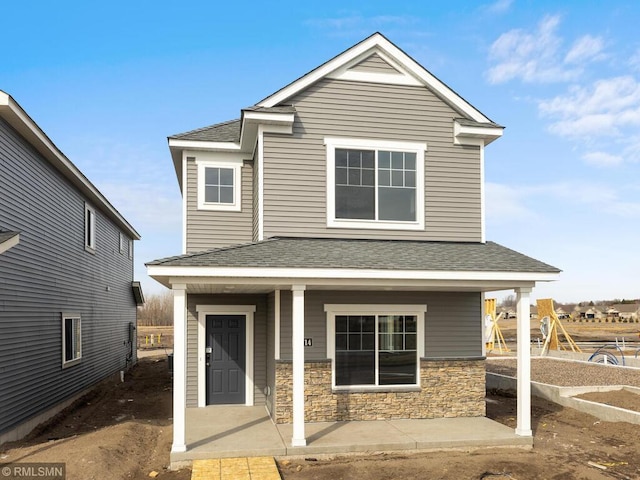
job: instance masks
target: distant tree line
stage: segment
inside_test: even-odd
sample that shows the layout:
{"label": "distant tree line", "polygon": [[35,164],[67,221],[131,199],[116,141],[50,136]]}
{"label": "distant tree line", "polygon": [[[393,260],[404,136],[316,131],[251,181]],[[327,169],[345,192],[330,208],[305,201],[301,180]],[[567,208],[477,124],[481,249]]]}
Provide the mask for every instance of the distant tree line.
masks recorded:
{"label": "distant tree line", "polygon": [[138,325],[143,326],[169,326],[173,325],[173,297],[171,291],[167,291],[159,294],[153,294],[147,297],[143,306],[138,307]]}

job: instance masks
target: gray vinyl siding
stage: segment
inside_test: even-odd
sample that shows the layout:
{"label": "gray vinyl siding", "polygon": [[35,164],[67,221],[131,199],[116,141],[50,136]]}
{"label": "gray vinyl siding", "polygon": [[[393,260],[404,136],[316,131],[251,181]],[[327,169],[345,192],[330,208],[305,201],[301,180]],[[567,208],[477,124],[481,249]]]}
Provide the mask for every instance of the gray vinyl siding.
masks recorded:
{"label": "gray vinyl siding", "polygon": [[[427,311],[425,315],[425,358],[460,358],[477,357],[482,355],[482,340],[481,333],[482,313],[481,294],[477,292],[403,292],[305,291],[305,338],[312,338],[312,347],[305,347],[305,359],[310,360],[326,359],[326,315],[324,304],[408,304],[427,305]],[[292,354],[291,309],[291,291],[283,291],[281,301],[281,359],[291,359]]]}
{"label": "gray vinyl siding", "polygon": [[367,72],[377,73],[392,74],[401,74],[377,54],[373,54],[352,67],[348,70]]}
{"label": "gray vinyl siding", "polygon": [[[264,134],[264,237],[282,236],[405,239],[439,241],[481,241],[481,169],[479,148],[453,145],[453,118],[461,116],[425,87],[398,86],[324,79],[289,100],[297,109],[292,135]],[[324,136],[418,142],[426,142],[425,163],[425,231],[327,228],[326,195],[326,149],[323,144]]]}
{"label": "gray vinyl siding", "polygon": [[254,401],[255,405],[265,405],[264,389],[267,384],[267,295],[210,295],[190,294],[187,298],[187,365],[186,388],[187,407],[198,407],[197,393],[198,389],[197,361],[198,349],[198,314],[196,310],[196,305],[256,305],[256,310],[254,316]]}
{"label": "gray vinyl siding", "polygon": [[241,211],[223,211],[197,210],[197,166],[194,160],[187,160],[187,253],[192,253],[237,244],[252,242],[253,192],[253,170],[251,162],[245,161],[242,170]]}
{"label": "gray vinyl siding", "polygon": [[[136,323],[136,307],[132,293],[133,263],[128,254],[119,250],[120,229],[94,204],[96,253],[85,252],[84,241],[85,199],[75,187],[33,149],[4,121],[0,119],[0,228],[21,232],[19,244],[0,255],[0,437],[36,415],[41,414],[113,373],[126,368],[129,349],[129,322]],[[82,358],[78,364],[62,369],[62,313],[80,314],[81,320]]]}

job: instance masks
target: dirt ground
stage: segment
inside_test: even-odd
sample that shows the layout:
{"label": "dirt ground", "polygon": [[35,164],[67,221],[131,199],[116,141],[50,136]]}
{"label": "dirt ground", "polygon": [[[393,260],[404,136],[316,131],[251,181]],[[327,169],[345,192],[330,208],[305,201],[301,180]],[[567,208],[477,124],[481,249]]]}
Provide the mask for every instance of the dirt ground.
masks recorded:
{"label": "dirt ground", "polygon": [[[379,454],[348,456],[330,459],[314,458],[280,461],[279,466],[284,480],[339,479],[450,479],[454,480],[475,479],[563,479],[640,479],[640,426],[624,423],[606,423],[584,414],[534,397],[532,416],[535,446],[533,450],[504,449],[406,454]],[[186,480],[190,478],[190,469],[173,472],[167,470],[172,436],[171,419],[171,380],[163,350],[160,356],[143,357],[127,375],[124,384],[116,378],[103,382],[91,393],[70,407],[25,440],[0,446],[0,463],[21,462],[66,462],[67,480],[118,479],[148,480],[150,472],[156,472],[161,480]],[[487,414],[491,418],[515,429],[516,399],[509,392],[491,392],[487,399]],[[634,401],[637,397],[619,398],[608,392],[595,400],[615,405],[619,402]]]}
{"label": "dirt ground", "polygon": [[[561,480],[640,479],[640,450],[638,446],[640,427],[632,424],[602,422],[594,417],[533,397],[532,425],[534,432],[534,449],[529,451],[517,449],[484,449],[473,451],[441,452],[408,454],[384,454],[336,458],[328,460],[309,458],[303,460],[279,462],[284,480],[359,480],[363,479],[390,480],[401,479],[405,480],[442,479],[460,480],[473,479]],[[516,399],[505,392],[494,392],[487,397],[487,416],[515,429]],[[589,461],[600,466],[591,466]]]}
{"label": "dirt ground", "polygon": [[149,479],[149,473],[156,471],[159,479],[176,480],[186,480],[190,478],[190,470],[175,472],[167,471],[172,438],[171,418],[172,414],[171,378],[168,372],[166,355],[142,358],[125,377],[125,382],[121,383],[119,378],[105,380],[90,393],[76,402],[30,435],[23,441],[0,445],[0,463],[23,462],[65,462],[67,480],[120,479]]}

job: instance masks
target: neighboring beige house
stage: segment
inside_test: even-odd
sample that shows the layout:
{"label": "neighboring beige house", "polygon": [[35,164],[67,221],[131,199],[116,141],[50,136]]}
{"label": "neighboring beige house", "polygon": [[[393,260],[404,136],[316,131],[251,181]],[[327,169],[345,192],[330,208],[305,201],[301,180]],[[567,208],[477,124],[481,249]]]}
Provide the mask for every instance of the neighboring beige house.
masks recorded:
{"label": "neighboring beige house", "polygon": [[184,203],[183,254],[148,263],[148,274],[175,292],[174,438],[171,459],[189,458],[186,411],[216,404],[265,405],[275,423],[292,423],[292,446],[307,445],[306,422],[400,418],[485,416],[485,356],[482,332],[484,293],[514,288],[517,296],[520,362],[518,435],[531,436],[529,397],[529,324],[530,292],[537,282],[555,281],[560,270],[485,239],[484,147],[501,136],[504,130],[380,34],[376,33],[240,113],[240,118],[169,137],[169,145]]}
{"label": "neighboring beige house", "polygon": [[612,316],[617,317],[621,319],[625,319],[635,321],[639,320],[640,314],[640,304],[615,304],[610,307]]}

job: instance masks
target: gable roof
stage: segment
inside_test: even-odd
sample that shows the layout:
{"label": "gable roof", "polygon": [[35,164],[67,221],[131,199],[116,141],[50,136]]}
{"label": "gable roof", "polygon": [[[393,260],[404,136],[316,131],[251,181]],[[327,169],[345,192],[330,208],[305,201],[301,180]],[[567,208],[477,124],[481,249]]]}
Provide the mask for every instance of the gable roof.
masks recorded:
{"label": "gable roof", "polygon": [[257,106],[272,107],[282,103],[326,76],[342,74],[346,70],[358,64],[373,54],[380,56],[387,61],[393,68],[414,78],[416,82],[429,88],[443,100],[466,117],[480,123],[487,124],[495,124],[467,101],[380,33],[377,32],[338,55],[257,103]]}
{"label": "gable roof", "polygon": [[8,94],[0,90],[0,116],[14,129],[54,167],[80,191],[101,211],[133,239],[140,240],[140,235],[106,198],[89,180],[57,147],[45,133],[16,101]]}
{"label": "gable roof", "polygon": [[260,242],[210,250],[202,252],[171,257],[150,262],[146,265],[223,267],[240,268],[315,268],[377,270],[485,272],[520,272],[557,274],[561,270],[493,242],[475,243],[387,240],[277,237]]}

